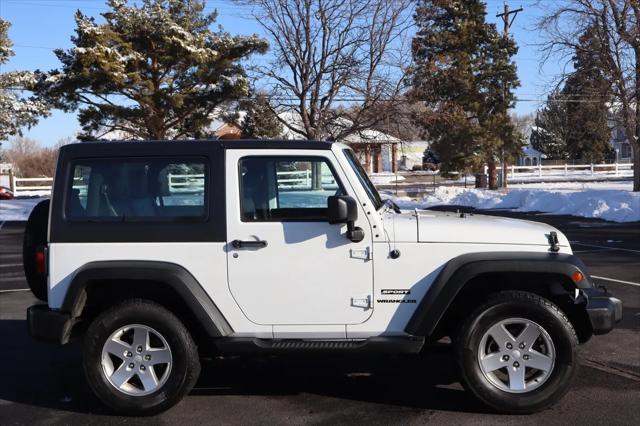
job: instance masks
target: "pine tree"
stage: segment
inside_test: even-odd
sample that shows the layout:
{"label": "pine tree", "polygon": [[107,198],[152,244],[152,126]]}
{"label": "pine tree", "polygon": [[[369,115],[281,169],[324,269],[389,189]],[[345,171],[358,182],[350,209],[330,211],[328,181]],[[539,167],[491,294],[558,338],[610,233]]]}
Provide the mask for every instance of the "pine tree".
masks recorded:
{"label": "pine tree", "polygon": [[513,104],[512,89],[518,86],[515,66],[510,58],[518,51],[512,39],[500,36],[494,25],[485,23],[486,12],[484,3],[478,0],[422,0],[416,9],[415,18],[418,29],[413,41],[412,97],[416,100],[424,101],[430,110],[423,115],[423,123],[434,143],[434,149],[441,155],[444,170],[478,170],[484,163],[490,166],[492,187],[495,187],[495,164],[502,151],[508,156],[514,156],[521,146],[520,139],[508,115],[508,110]]}
{"label": "pine tree", "polygon": [[75,46],[67,51],[56,49],[56,54],[62,65],[61,69],[50,72],[40,88],[41,92],[57,102],[58,106],[68,111],[79,109],[79,120],[85,133],[84,138],[99,138],[110,133],[131,138],[164,139],[202,136],[211,122],[214,109],[225,102],[248,95],[248,82],[240,61],[253,53],[266,51],[267,43],[256,36],[234,36],[222,31],[214,32],[210,30],[216,19],[216,13],[204,14],[204,2],[197,0],[145,0],[141,3],[129,5],[127,0],[107,0],[110,10],[102,14],[105,22],[99,25],[94,18],[83,15],[79,10],[76,14],[76,35],[71,39]]}
{"label": "pine tree", "polygon": [[568,147],[568,141],[570,129],[567,107],[568,103],[565,95],[558,90],[556,90],[549,95],[545,104],[537,113],[530,138],[531,145],[537,150],[544,154],[551,159],[566,159],[570,158],[570,153]]}
{"label": "pine tree", "polygon": [[[33,72],[25,71],[13,71],[5,73],[0,73],[0,140],[6,140],[9,136],[21,134],[21,128],[25,126],[32,126],[36,124],[39,117],[49,115],[49,104],[34,96],[28,97],[21,96],[21,91],[32,89],[37,80]],[[14,54],[8,32],[10,25],[7,21],[0,19],[0,69]]]}
{"label": "pine tree", "polygon": [[242,135],[243,138],[258,139],[263,139],[276,138],[282,136],[283,128],[277,116],[269,104],[268,98],[262,94],[258,94],[255,98],[243,103],[242,107],[244,108],[246,113],[242,119],[241,125]]}
{"label": "pine tree", "polygon": [[608,107],[612,96],[610,83],[603,73],[605,66],[599,39],[596,34],[597,28],[591,26],[581,35],[574,57],[574,72],[568,77],[563,90],[567,103],[566,109],[568,126],[566,142],[568,152],[572,158],[586,160],[592,162],[601,162],[611,151],[611,130],[608,124]]}

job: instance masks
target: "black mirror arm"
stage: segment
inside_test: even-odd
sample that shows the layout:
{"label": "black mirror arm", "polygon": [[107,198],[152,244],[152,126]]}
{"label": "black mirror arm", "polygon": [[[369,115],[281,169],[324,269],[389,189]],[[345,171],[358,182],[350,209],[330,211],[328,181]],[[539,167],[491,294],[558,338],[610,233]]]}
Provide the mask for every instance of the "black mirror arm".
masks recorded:
{"label": "black mirror arm", "polygon": [[346,233],[347,238],[353,242],[361,242],[364,238],[365,236],[364,231],[361,227],[356,227],[354,221],[350,221],[348,222],[347,223],[347,235]]}

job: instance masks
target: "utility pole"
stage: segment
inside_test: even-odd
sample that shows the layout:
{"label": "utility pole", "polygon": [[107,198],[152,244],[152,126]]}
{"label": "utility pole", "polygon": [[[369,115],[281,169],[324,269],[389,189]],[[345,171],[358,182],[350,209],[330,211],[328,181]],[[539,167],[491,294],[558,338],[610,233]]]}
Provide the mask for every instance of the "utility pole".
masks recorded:
{"label": "utility pole", "polygon": [[[499,13],[495,16],[502,19],[504,24],[503,31],[503,35],[506,39],[509,35],[509,30],[519,12],[523,11],[522,7],[511,11],[507,0],[504,0],[504,8],[502,13]],[[503,146],[502,153],[502,185],[505,189],[507,186],[507,177],[508,167],[506,161],[506,156]],[[507,90],[506,81],[503,85],[504,95],[506,100],[507,94]],[[513,18],[510,16],[513,15]]]}

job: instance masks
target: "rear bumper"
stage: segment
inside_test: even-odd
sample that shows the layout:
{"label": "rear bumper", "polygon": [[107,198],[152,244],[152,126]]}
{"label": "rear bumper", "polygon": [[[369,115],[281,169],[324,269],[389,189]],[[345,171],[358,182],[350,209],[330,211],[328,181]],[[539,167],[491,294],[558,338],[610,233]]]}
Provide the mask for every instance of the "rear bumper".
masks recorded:
{"label": "rear bumper", "polygon": [[607,333],[613,329],[615,324],[622,320],[622,302],[618,299],[612,296],[604,290],[598,288],[582,289],[587,299],[586,309],[593,329],[593,333],[597,335]]}
{"label": "rear bumper", "polygon": [[32,306],[27,309],[27,322],[29,335],[37,340],[50,343],[64,344],[69,342],[75,320],[71,318],[70,314],[52,310],[45,304],[38,304]]}

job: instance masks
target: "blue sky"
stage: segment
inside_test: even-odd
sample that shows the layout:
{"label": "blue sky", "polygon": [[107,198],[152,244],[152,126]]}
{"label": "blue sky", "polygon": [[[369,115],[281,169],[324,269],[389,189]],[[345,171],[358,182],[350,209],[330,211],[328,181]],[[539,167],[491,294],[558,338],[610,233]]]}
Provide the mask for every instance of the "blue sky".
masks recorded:
{"label": "blue sky", "polygon": [[[98,17],[106,8],[104,0],[0,0],[0,16],[11,23],[10,36],[14,44],[15,55],[8,64],[3,65],[1,72],[18,69],[27,70],[48,70],[58,67],[59,63],[51,48],[71,48],[70,38],[74,31],[75,26],[73,15],[76,9],[82,10],[85,14]],[[518,15],[511,29],[520,50],[515,58],[521,85],[516,94],[520,100],[516,106],[516,112],[522,114],[534,111],[545,97],[552,80],[559,71],[562,64],[548,63],[541,71],[539,63],[541,56],[535,44],[539,43],[538,34],[532,28],[536,20],[543,12],[535,0],[509,1],[512,9],[522,6],[525,10]],[[50,117],[41,120],[38,125],[24,132],[26,136],[33,138],[46,145],[52,145],[62,138],[73,136],[79,128],[74,112],[70,114],[55,110]],[[218,23],[227,31],[233,34],[262,34],[261,28],[249,15],[250,9],[233,4],[225,0],[208,0],[207,10],[217,9],[219,13]],[[503,0],[487,0],[488,21],[498,23],[498,28],[502,30],[502,22],[494,16],[503,9]],[[541,1],[542,7],[548,5],[547,1]]]}

